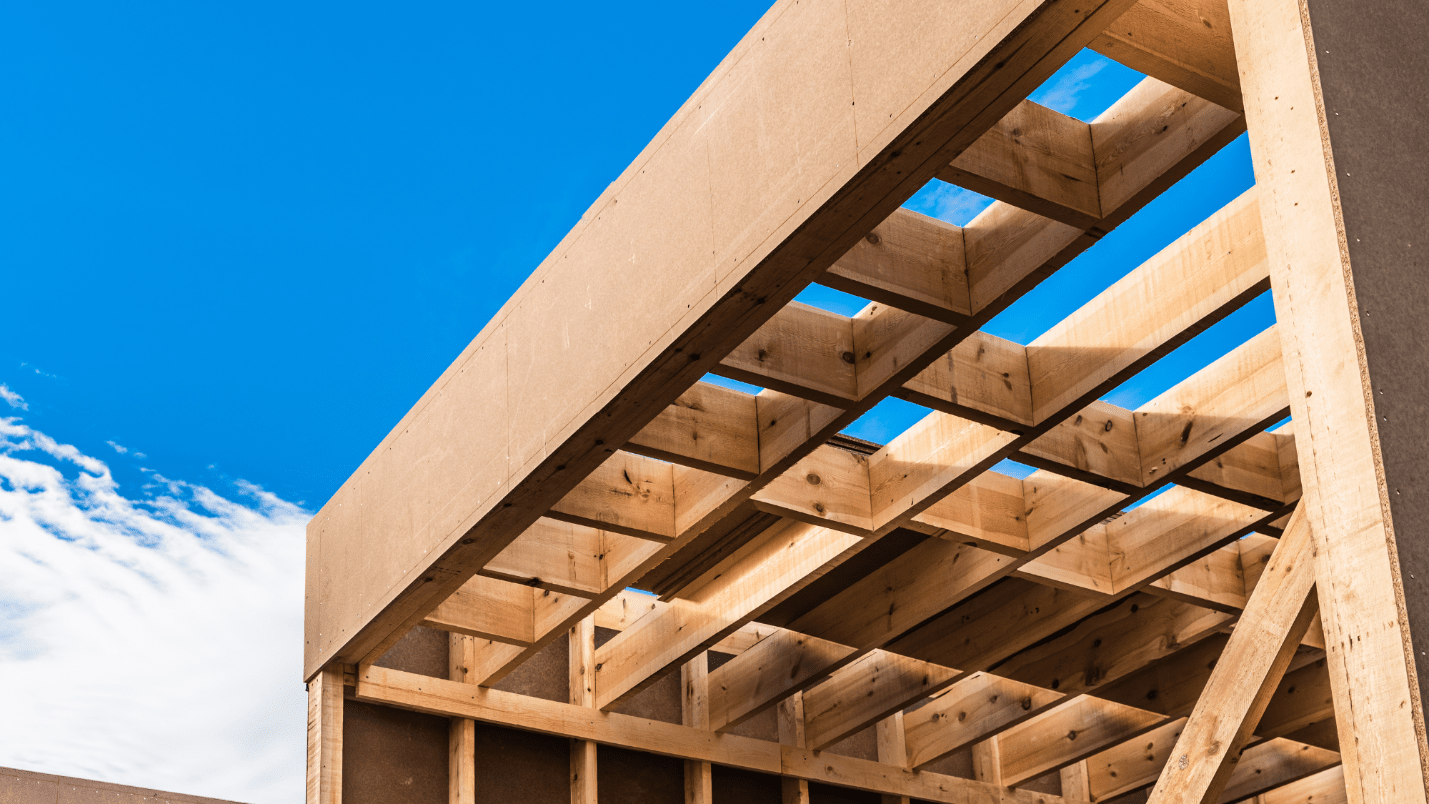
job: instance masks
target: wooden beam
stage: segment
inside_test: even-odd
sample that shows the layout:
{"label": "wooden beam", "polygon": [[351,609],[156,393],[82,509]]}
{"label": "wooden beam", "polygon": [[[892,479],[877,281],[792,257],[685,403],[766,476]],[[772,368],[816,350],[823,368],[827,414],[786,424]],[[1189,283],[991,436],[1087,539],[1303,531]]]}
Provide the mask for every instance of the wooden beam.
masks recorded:
{"label": "wooden beam", "polygon": [[1046,217],[1084,229],[1092,226],[1102,217],[1089,125],[1029,101],[1023,101],[938,174],[937,178],[1014,205]]}
{"label": "wooden beam", "polygon": [[959,227],[900,208],[872,230],[821,276],[819,282],[835,289],[932,319],[962,325],[971,315],[963,250],[963,233]]}
{"label": "wooden beam", "polygon": [[1179,346],[1269,287],[1269,268],[1266,262],[1257,191],[1251,188],[1026,346],[1036,421],[1044,421],[1069,408],[1078,410],[1094,401],[1097,390],[1120,382]]}
{"label": "wooden beam", "polygon": [[597,652],[597,706],[608,711],[653,682],[665,668],[684,661],[718,641],[806,584],[811,573],[858,541],[857,537],[802,523],[787,522],[744,567],[742,572],[728,574],[705,590],[699,600],[678,600],[607,642]]}
{"label": "wooden beam", "polygon": [[[776,725],[779,744],[799,748],[805,748],[805,720],[802,695],[796,694],[780,701],[776,714]],[[781,804],[810,804],[810,792],[807,778],[781,777]]]}
{"label": "wooden beam", "polygon": [[[450,720],[448,745],[449,795],[449,804],[475,804],[476,796],[475,741],[475,722],[465,718],[454,718]],[[469,677],[469,667],[473,664],[475,644],[474,638],[465,635],[452,633],[448,635],[448,651],[449,677],[453,682],[474,683]]]}
{"label": "wooden beam", "polygon": [[1329,140],[1330,111],[1325,106],[1318,64],[1325,51],[1317,43],[1305,5],[1289,0],[1233,0],[1229,3],[1257,182],[1265,189],[1262,212],[1295,431],[1304,498],[1300,505],[1316,543],[1317,585],[1350,801],[1422,803],[1429,799],[1429,759],[1419,665],[1425,658],[1414,654],[1398,541],[1407,537],[1390,518],[1396,481],[1386,476],[1380,426],[1388,421],[1375,410],[1385,389],[1370,370],[1357,283],[1370,266],[1350,264],[1355,242],[1349,239],[1339,182],[1350,180]]}
{"label": "wooden beam", "polygon": [[342,804],[343,711],[343,669],[334,665],[323,668],[308,684],[307,757],[306,804]]}
{"label": "wooden beam", "polygon": [[[568,700],[571,705],[588,708],[594,705],[594,654],[595,622],[592,616],[581,620],[568,631]],[[598,744],[590,740],[572,739],[570,743],[569,775],[571,804],[598,804]]]}
{"label": "wooden beam", "polygon": [[[879,721],[876,727],[876,756],[880,763],[896,766],[906,766],[908,758],[904,735],[903,712],[897,712]],[[884,795],[880,804],[911,804],[911,800],[906,796],[896,796]]]}
{"label": "wooden beam", "polygon": [[[681,701],[683,725],[696,729],[705,730],[710,729],[708,658],[708,653],[700,653],[681,666]],[[686,760],[684,764],[684,804],[713,804],[712,767],[708,761]]]}
{"label": "wooden beam", "polygon": [[[765,472],[742,493],[726,484],[714,487],[722,494],[706,515],[704,506],[693,506],[701,513],[687,517],[677,512],[677,533],[697,532],[742,497],[775,478],[817,440],[818,427],[828,430],[847,417],[858,413],[880,393],[885,393],[911,378],[947,337],[948,328],[940,322],[916,323],[900,312],[871,306],[854,319],[856,394],[861,401],[843,413],[792,429],[804,446],[781,447],[774,456],[766,456],[764,430],[760,434],[761,467]],[[901,470],[878,477],[870,465],[870,484],[874,491],[874,537],[880,536],[917,515],[1018,445],[997,432],[968,430],[966,423],[935,419],[904,439],[907,446],[932,441],[933,449],[915,449],[924,462],[908,462],[909,473]],[[1146,192],[1129,194],[1108,221],[1145,202],[1174,175],[1208,155],[1213,144],[1236,124],[1236,117],[1220,117],[1207,113],[1200,122],[1221,120],[1223,129],[1205,128],[1163,146],[1135,148],[1126,165],[1135,165],[1133,182]],[[548,638],[538,634],[535,642],[522,651],[498,650],[487,664],[492,682],[525,659]],[[1135,141],[1131,130],[1143,119],[1133,103],[1107,130]],[[1037,269],[1019,262],[985,275],[990,282],[1011,272]],[[789,427],[786,414],[765,417],[762,400],[757,402],[762,429],[765,420]],[[1006,303],[1007,290],[997,299],[989,299],[978,315],[989,314]],[[1153,111],[1170,97],[1158,91],[1147,94]],[[906,457],[891,451],[892,461],[884,465],[903,466]],[[946,442],[950,429],[965,441],[962,445]],[[985,244],[984,255],[1009,246],[1005,244]],[[1056,260],[1066,243],[1046,254]],[[641,567],[650,567],[659,555],[649,558]],[[897,344],[897,349],[883,349],[885,343]],[[769,443],[782,443],[782,434]],[[1142,132],[1142,136],[1156,136],[1157,132]],[[798,400],[805,406],[820,403]],[[956,458],[951,466],[944,455]],[[864,341],[874,345],[865,350]]]}
{"label": "wooden beam", "polygon": [[1313,537],[1306,517],[1297,511],[1272,557],[1200,699],[1173,750],[1174,761],[1168,763],[1150,798],[1152,804],[1205,803],[1218,801],[1236,765],[1236,757],[1252,733],[1315,614],[1316,603],[1312,593],[1315,581]]}
{"label": "wooden beam", "polygon": [[[311,603],[314,624],[304,666],[309,677],[333,657],[352,662],[381,654],[440,599],[453,591],[688,388],[1002,117],[1131,4],[1129,0],[1024,6],[1010,0],[989,0],[953,17],[928,17],[920,4],[892,4],[869,20],[842,7],[784,1],[769,12],[633,163],[319,515],[311,528],[315,583],[375,551],[383,557],[380,574]],[[820,144],[814,149],[764,148],[763,130]],[[766,103],[770,87],[794,87],[795,103]],[[630,264],[649,266],[639,284],[613,280]],[[872,31],[918,30],[925,38],[892,41]]]}
{"label": "wooden beam", "polygon": [[1061,797],[1004,790],[969,780],[927,772],[917,774],[893,766],[732,735],[612,713],[368,665],[359,671],[356,696],[360,700],[450,717],[466,717],[508,727],[585,740],[682,759],[704,761],[764,773],[771,773],[873,792],[957,804],[988,798],[1008,804],[1061,804]]}
{"label": "wooden beam", "polygon": [[1226,0],[1140,0],[1105,30],[1088,47],[1131,68],[1230,109],[1242,109],[1235,51]]}

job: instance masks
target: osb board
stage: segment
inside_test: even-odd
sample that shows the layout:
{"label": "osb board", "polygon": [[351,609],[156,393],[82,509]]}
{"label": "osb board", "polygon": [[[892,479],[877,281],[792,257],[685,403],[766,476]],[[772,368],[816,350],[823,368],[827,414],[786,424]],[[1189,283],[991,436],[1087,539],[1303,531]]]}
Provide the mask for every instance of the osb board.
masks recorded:
{"label": "osb board", "polygon": [[448,800],[448,756],[449,722],[446,718],[350,700],[344,700],[342,771],[343,804],[446,804]]}
{"label": "osb board", "polygon": [[1423,447],[1429,440],[1429,331],[1422,322],[1429,307],[1429,237],[1425,237],[1425,221],[1429,221],[1429,161],[1423,152],[1429,141],[1429,120],[1419,99],[1429,78],[1429,6],[1419,0],[1388,0],[1370,5],[1309,0],[1309,8],[1345,230],[1373,396],[1386,482],[1417,666],[1422,700],[1429,687],[1429,537],[1429,455]]}
{"label": "osb board", "polygon": [[11,804],[234,804],[228,801],[68,777],[0,767],[0,802]]}
{"label": "osb board", "polygon": [[[356,660],[427,595],[452,587],[604,457],[606,443],[622,443],[824,267],[1001,114],[1089,36],[1073,32],[1102,2],[1075,10],[1023,0],[970,1],[929,29],[923,4],[883,0],[846,4],[840,0],[783,0],[770,11],[340,490],[309,526],[309,586],[305,672],[309,677],[329,659]],[[854,124],[860,99],[887,125],[869,124],[864,142]],[[403,609],[357,640],[357,636],[401,595]],[[976,23],[951,46],[936,31]],[[480,523],[485,525],[471,545],[458,544]],[[1004,47],[1010,61],[986,57]],[[928,35],[899,38],[913,29]]]}

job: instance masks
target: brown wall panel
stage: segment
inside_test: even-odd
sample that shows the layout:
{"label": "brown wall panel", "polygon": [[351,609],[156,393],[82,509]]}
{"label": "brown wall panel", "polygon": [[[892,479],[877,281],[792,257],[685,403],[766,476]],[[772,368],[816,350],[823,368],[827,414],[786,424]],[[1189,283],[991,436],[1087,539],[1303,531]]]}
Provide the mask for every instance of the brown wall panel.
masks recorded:
{"label": "brown wall panel", "polygon": [[445,718],[346,699],[344,709],[342,773],[344,804],[448,804],[448,747],[449,721]]}
{"label": "brown wall panel", "polygon": [[684,804],[684,764],[682,760],[607,746],[600,746],[598,750],[598,799],[603,804]]}
{"label": "brown wall panel", "polygon": [[1369,372],[1389,500],[1422,697],[1429,688],[1429,506],[1429,282],[1429,114],[1425,114],[1429,70],[1429,4],[1421,0],[1380,0],[1372,3],[1308,0],[1341,208]]}
{"label": "brown wall panel", "polygon": [[569,739],[477,723],[475,733],[476,775],[476,801],[480,804],[565,804],[570,801],[569,772]]}
{"label": "brown wall panel", "polygon": [[719,804],[781,804],[782,800],[780,777],[716,765],[712,770],[712,789],[714,800]]}

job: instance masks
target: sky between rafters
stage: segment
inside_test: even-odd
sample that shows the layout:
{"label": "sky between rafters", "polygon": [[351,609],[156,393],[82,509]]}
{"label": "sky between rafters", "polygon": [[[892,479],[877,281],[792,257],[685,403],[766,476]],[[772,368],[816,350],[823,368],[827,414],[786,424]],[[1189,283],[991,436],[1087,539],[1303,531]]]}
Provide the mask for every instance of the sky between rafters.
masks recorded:
{"label": "sky between rafters", "polygon": [[[300,672],[301,526],[410,406],[765,9],[768,0],[679,5],[650,0],[605,4],[82,3],[62,0],[0,7],[0,62],[5,110],[0,126],[0,506],[0,689],[35,691],[1,701],[0,764],[250,801],[302,799],[303,716]],[[1248,151],[1240,139],[992,323],[990,332],[1025,343],[1251,185]],[[1190,374],[1271,321],[1264,299],[1221,323],[1108,397],[1130,407]],[[1080,55],[1032,98],[1086,120],[1118,98],[1139,76],[1091,54]],[[977,197],[936,183],[908,202],[910,207],[961,225],[981,208]],[[892,401],[858,422],[853,433],[886,442],[923,411]],[[815,287],[803,300],[850,314],[862,303]],[[244,655],[242,696],[212,672],[235,670],[233,655]]]}

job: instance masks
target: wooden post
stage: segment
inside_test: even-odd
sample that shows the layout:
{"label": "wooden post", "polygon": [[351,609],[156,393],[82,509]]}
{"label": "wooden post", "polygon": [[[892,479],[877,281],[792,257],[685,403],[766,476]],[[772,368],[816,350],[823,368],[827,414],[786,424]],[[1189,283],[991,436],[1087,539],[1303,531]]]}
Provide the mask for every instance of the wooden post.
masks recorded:
{"label": "wooden post", "polygon": [[[475,722],[467,718],[452,718],[450,722],[449,743],[449,804],[474,804],[476,787],[475,770]],[[475,683],[469,676],[469,670],[475,663],[476,639],[452,632],[449,636],[449,677],[454,681]]]}
{"label": "wooden post", "polygon": [[[777,709],[778,739],[781,744],[803,748],[805,744],[805,724],[803,700],[803,693],[799,692],[780,700]],[[781,778],[781,788],[782,804],[809,804],[810,800],[808,784],[807,780],[785,776]]]}
{"label": "wooden post", "polygon": [[306,804],[342,804],[343,686],[343,673],[340,665],[327,665],[308,683],[307,772]]}
{"label": "wooden post", "polygon": [[974,777],[977,781],[1003,786],[1001,758],[997,736],[973,744],[972,754]]}
{"label": "wooden post", "polygon": [[[1424,7],[1413,3],[1369,14],[1296,0],[1230,0],[1230,11],[1292,412],[1305,514],[1316,545],[1317,587],[1350,802],[1424,804],[1429,783],[1429,746],[1425,740],[1423,707],[1410,611],[1419,611],[1419,641],[1426,640],[1424,550],[1397,532],[1392,512],[1416,535],[1423,533],[1422,415],[1426,358],[1419,333],[1425,308],[1422,274],[1422,192],[1424,169],[1419,152],[1395,165],[1386,143],[1414,141],[1413,130],[1423,131],[1422,112],[1412,101],[1422,83]],[[1333,113],[1327,106],[1320,59],[1339,67]],[[1336,25],[1318,25],[1310,7],[1338,16]],[[1404,128],[1373,134],[1392,117],[1407,121]],[[1346,45],[1333,51],[1319,43],[1322,34]],[[1331,139],[1335,130],[1352,131],[1357,139]],[[1354,121],[1337,116],[1353,104],[1357,111]],[[1355,162],[1357,172],[1336,164],[1342,158]],[[1391,476],[1386,458],[1394,458],[1397,475]],[[1418,592],[1405,595],[1407,579]],[[1409,560],[1409,580],[1400,567]]]}
{"label": "wooden post", "polygon": [[[684,664],[681,669],[682,691],[682,725],[703,729],[709,729],[708,654],[703,652]],[[705,761],[686,760],[685,765],[685,804],[713,804],[712,782],[712,765]]]}
{"label": "wooden post", "polygon": [[1067,804],[1090,804],[1091,800],[1090,787],[1090,775],[1087,762],[1084,760],[1060,769],[1061,795]]}
{"label": "wooden post", "polygon": [[1150,804],[1207,804],[1218,801],[1234,769],[1241,748],[1246,744],[1317,611],[1313,591],[1315,572],[1312,536],[1302,510],[1297,510],[1276,548],[1178,740],[1150,798]]}
{"label": "wooden post", "polygon": [[[876,723],[877,753],[877,761],[899,767],[907,767],[908,757],[902,711],[898,711]],[[881,795],[882,804],[910,804],[910,798],[906,796]]]}
{"label": "wooden post", "polygon": [[[569,657],[569,702],[574,705],[592,707],[595,701],[594,646],[595,627],[593,617],[585,617],[570,629],[568,637]],[[598,800],[597,745],[594,741],[572,739],[570,745],[570,788],[572,804],[596,804]]]}

